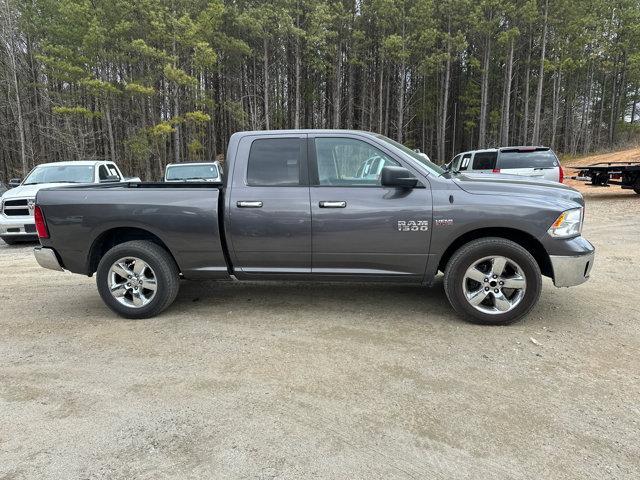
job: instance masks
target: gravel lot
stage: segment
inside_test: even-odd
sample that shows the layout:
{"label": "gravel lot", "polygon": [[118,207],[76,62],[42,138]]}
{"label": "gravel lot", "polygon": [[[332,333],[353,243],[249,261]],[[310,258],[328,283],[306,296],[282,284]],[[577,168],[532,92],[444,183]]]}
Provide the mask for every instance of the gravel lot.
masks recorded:
{"label": "gravel lot", "polygon": [[580,287],[558,290],[545,278],[541,301],[526,321],[507,327],[482,327],[461,322],[448,306],[440,280],[433,289],[385,285],[184,283],[177,302],[159,318],[132,322],[114,316],[100,301],[93,279],[39,269],[28,247],[0,247],[0,480],[14,479],[313,478],[449,478],[640,478],[640,196],[612,188],[587,194],[585,235],[598,248],[591,281]]}

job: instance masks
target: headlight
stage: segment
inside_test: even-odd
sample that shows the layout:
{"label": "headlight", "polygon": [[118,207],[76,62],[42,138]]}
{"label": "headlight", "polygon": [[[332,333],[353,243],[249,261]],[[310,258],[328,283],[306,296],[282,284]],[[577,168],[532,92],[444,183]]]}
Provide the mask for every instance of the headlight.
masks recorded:
{"label": "headlight", "polygon": [[548,232],[551,236],[563,238],[580,235],[582,227],[583,217],[583,208],[577,208],[564,211],[549,228]]}

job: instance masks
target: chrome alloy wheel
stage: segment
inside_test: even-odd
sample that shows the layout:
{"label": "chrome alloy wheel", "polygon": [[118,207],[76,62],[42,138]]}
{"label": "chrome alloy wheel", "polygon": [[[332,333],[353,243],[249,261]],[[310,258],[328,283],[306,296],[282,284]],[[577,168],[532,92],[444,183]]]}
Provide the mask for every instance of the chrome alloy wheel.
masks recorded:
{"label": "chrome alloy wheel", "polygon": [[526,290],[526,281],[523,270],[517,263],[510,259],[502,256],[489,256],[476,261],[466,270],[463,280],[463,290],[466,300],[476,309],[483,313],[490,314],[501,314],[511,311],[522,301]]}
{"label": "chrome alloy wheel", "polygon": [[152,268],[144,261],[136,257],[125,257],[114,262],[110,268],[108,276],[108,282],[109,289],[113,297],[120,303],[128,307],[137,308],[143,307],[150,303],[156,295],[157,287],[157,283],[155,274]]}

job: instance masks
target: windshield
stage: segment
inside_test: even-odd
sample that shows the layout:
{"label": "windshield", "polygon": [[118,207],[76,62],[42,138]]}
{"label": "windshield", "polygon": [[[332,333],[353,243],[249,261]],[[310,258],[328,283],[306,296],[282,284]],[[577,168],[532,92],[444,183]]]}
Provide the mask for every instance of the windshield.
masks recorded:
{"label": "windshield", "polygon": [[199,179],[212,180],[217,179],[219,175],[217,166],[212,164],[204,164],[202,165],[187,165],[171,166],[167,168],[166,176],[166,180],[188,180]]}
{"label": "windshield", "polygon": [[93,183],[94,179],[94,167],[91,165],[66,165],[64,166],[50,165],[48,166],[38,166],[32,171],[24,181],[24,185],[29,185],[45,183]]}
{"label": "windshield", "polygon": [[382,135],[377,134],[376,137],[386,142],[391,144],[396,147],[427,168],[428,171],[437,175],[440,175],[446,171],[443,168],[437,165],[430,161],[427,157],[422,155],[407,147],[389,138]]}

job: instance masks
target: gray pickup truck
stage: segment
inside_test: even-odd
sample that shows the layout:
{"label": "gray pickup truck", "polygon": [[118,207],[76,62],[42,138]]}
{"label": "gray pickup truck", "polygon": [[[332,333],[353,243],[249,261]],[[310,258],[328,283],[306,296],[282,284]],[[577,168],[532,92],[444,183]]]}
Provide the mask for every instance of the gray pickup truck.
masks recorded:
{"label": "gray pickup truck", "polygon": [[477,175],[448,172],[414,151],[381,135],[356,131],[320,130],[239,132],[230,137],[223,183],[127,183],[50,188],[38,192],[34,214],[41,244],[34,252],[41,266],[92,276],[96,272],[98,292],[109,308],[127,318],[150,318],[171,305],[178,292],[180,279],[355,281],[404,282],[431,285],[439,271],[444,272],[444,290],[454,309],[466,319],[485,324],[507,324],[524,316],[535,306],[542,289],[541,275],[550,276],[557,287],[577,286],[587,279],[594,260],[594,247],[581,236],[584,202],[580,193],[562,184],[500,175]]}

